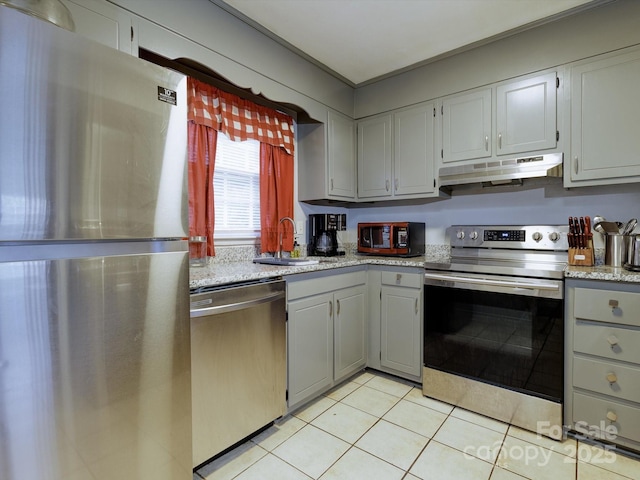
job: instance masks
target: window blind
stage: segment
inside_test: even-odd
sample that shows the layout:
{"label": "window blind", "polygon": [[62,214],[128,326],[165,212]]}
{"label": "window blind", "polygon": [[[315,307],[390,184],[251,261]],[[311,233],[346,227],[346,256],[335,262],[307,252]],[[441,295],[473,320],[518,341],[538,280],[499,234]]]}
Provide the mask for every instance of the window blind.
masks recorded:
{"label": "window blind", "polygon": [[214,175],[215,229],[215,236],[221,238],[241,238],[260,237],[260,175],[259,161],[260,143],[256,140],[248,140],[240,142],[231,141],[225,134],[219,133],[217,139],[217,145]]}

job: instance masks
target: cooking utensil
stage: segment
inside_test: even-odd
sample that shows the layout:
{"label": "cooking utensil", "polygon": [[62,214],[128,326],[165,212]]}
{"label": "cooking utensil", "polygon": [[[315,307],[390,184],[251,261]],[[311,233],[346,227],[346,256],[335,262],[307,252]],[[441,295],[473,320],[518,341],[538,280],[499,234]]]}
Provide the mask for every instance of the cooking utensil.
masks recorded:
{"label": "cooking utensil", "polygon": [[597,224],[596,225],[596,229],[599,227],[603,229],[603,230],[606,235],[615,234],[619,234],[620,232],[619,228],[616,222],[602,221]]}
{"label": "cooking utensil", "polygon": [[568,237],[569,247],[572,248],[577,248],[577,238],[576,225],[575,225],[573,217],[569,217],[568,221],[569,225],[569,230]]}
{"label": "cooking utensil", "polygon": [[579,220],[579,235],[581,248],[587,248],[587,245],[588,233],[586,230],[586,226],[585,222],[584,217],[580,217]]}
{"label": "cooking utensil", "polygon": [[623,230],[623,235],[630,235],[634,230],[637,224],[638,220],[634,218],[628,221]]}
{"label": "cooking utensil", "polygon": [[594,228],[597,232],[602,234],[606,234],[606,233],[603,228],[598,224],[607,220],[604,217],[597,215],[593,217],[593,222]]}

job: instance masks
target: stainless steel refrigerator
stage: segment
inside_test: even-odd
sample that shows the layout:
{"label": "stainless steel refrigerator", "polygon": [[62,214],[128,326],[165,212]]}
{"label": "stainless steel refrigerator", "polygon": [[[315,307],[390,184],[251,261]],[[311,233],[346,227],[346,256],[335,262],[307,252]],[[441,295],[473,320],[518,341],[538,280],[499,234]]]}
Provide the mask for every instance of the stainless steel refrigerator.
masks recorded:
{"label": "stainless steel refrigerator", "polygon": [[190,347],[187,234],[188,226],[186,187],[186,79],[181,75],[95,43],[0,5],[0,479],[188,480],[192,478]]}

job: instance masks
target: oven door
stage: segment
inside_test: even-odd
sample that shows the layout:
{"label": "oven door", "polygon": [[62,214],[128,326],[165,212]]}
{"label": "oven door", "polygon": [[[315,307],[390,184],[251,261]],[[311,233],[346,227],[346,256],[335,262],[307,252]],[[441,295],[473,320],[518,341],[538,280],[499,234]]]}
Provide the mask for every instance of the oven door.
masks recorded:
{"label": "oven door", "polygon": [[555,280],[432,271],[426,271],[424,283],[425,314],[424,321],[424,355],[425,367],[510,389],[561,403],[563,388],[563,281]]}

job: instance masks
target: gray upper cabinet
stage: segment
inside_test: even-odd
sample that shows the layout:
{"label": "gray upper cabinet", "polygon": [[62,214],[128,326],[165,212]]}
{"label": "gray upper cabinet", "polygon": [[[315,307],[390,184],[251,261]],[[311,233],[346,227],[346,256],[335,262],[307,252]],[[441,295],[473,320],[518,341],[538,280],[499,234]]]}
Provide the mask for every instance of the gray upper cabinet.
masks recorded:
{"label": "gray upper cabinet", "polygon": [[358,168],[358,198],[390,198],[392,194],[392,115],[385,115],[358,122],[357,132],[358,144],[357,150]]}
{"label": "gray upper cabinet", "polygon": [[436,185],[434,173],[435,153],[434,143],[435,129],[435,103],[429,102],[415,107],[404,109],[394,113],[394,180],[393,190],[394,196],[427,196],[436,192]]}
{"label": "gray upper cabinet", "polygon": [[353,119],[329,110],[326,123],[304,124],[299,124],[297,128],[299,200],[311,202],[321,200],[355,201],[356,193],[355,132]]}
{"label": "gray upper cabinet", "polygon": [[437,193],[434,171],[435,167],[435,103],[426,102],[416,106],[395,111],[394,113],[371,118],[358,122],[358,199],[374,198],[379,200],[388,199],[431,197]]}
{"label": "gray upper cabinet", "polygon": [[137,37],[134,33],[135,20],[126,11],[107,2],[96,0],[62,0],[74,19],[76,33],[99,43],[135,56],[138,56],[138,48]]}
{"label": "gray upper cabinet", "polygon": [[327,141],[328,159],[328,196],[334,196],[343,197],[351,199],[355,199],[355,179],[356,175],[355,156],[355,128],[353,120],[347,117],[330,111],[328,115],[328,137]]}
{"label": "gray upper cabinet", "polygon": [[444,166],[455,162],[470,161],[478,159],[500,159],[505,155],[538,154],[557,148],[557,79],[556,72],[548,72],[543,74],[497,83],[491,86],[449,96],[442,99],[441,109],[442,133],[442,147],[440,153],[440,164]]}
{"label": "gray upper cabinet", "polygon": [[574,64],[570,70],[571,96],[568,106],[571,129],[570,153],[565,160],[565,187],[626,183],[640,181],[640,135],[638,135],[638,112],[640,112],[640,96],[637,91],[640,80],[640,49],[634,48],[613,54],[603,55],[591,60]]}
{"label": "gray upper cabinet", "polygon": [[479,158],[490,157],[492,152],[491,106],[492,92],[491,88],[487,88],[449,97],[443,99],[441,111],[442,117],[442,162],[446,163]]}
{"label": "gray upper cabinet", "polygon": [[557,124],[556,117],[557,87],[556,72],[498,85],[496,89],[496,139],[497,145],[496,154],[501,155],[509,155],[548,149],[556,147]]}

